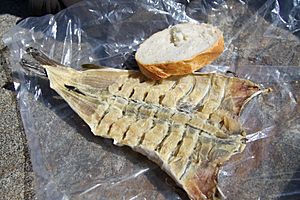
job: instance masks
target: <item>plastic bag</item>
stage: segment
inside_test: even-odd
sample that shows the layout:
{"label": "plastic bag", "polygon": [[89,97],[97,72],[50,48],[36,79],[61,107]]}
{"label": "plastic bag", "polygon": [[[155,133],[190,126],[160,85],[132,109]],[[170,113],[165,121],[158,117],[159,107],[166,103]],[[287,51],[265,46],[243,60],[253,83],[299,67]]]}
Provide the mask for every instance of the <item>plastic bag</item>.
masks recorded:
{"label": "plastic bag", "polygon": [[[19,98],[21,114],[31,153],[31,160],[36,176],[36,194],[39,199],[186,199],[186,195],[160,168],[144,157],[126,147],[117,147],[112,145],[112,141],[93,136],[88,127],[49,86],[48,81],[35,76],[26,75],[18,63],[24,54],[24,49],[29,46],[37,47],[54,59],[66,65],[79,69],[81,64],[91,63],[119,68],[136,68],[133,54],[140,43],[153,33],[176,23],[190,21],[207,22],[218,26],[224,33],[226,49],[220,58],[203,70],[223,73],[228,70],[236,72],[240,77],[250,79],[274,91],[270,94],[261,96],[250,103],[243,112],[241,119],[247,131],[248,144],[244,152],[236,155],[219,171],[218,187],[223,199],[299,199],[300,127],[300,82],[299,57],[300,43],[297,37],[299,15],[295,14],[299,6],[295,1],[285,14],[289,20],[282,16],[281,1],[268,0],[264,2],[235,0],[170,1],[148,0],[105,0],[103,1],[84,1],[54,15],[25,19],[4,36],[4,41],[10,49],[15,77],[15,83]],[[278,26],[291,30],[281,30]]]}

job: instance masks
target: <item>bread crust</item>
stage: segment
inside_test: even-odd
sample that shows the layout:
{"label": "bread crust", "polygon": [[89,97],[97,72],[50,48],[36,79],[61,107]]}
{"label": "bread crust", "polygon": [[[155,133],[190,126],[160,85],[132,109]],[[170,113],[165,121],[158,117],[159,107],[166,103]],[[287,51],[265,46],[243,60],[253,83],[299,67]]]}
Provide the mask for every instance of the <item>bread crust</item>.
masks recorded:
{"label": "bread crust", "polygon": [[173,75],[183,75],[192,73],[205,66],[211,63],[223,52],[224,48],[224,39],[222,34],[221,32],[220,36],[213,46],[197,55],[191,58],[184,60],[174,62],[170,62],[153,64],[144,64],[139,60],[138,60],[136,56],[136,60],[141,72],[146,76],[151,79],[155,80],[164,79],[169,77]]}

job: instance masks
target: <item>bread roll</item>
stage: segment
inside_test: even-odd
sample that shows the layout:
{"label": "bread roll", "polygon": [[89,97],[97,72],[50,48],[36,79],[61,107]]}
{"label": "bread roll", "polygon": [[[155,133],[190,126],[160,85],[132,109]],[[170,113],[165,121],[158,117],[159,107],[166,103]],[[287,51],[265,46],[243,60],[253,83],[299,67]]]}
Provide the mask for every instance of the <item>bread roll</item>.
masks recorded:
{"label": "bread roll", "polygon": [[211,25],[201,23],[203,24],[182,23],[168,28],[154,34],[147,39],[141,44],[136,53],[135,58],[142,73],[148,77],[155,80],[167,78],[172,75],[182,75],[191,73],[214,61],[224,50],[224,41],[222,32],[217,28]]}

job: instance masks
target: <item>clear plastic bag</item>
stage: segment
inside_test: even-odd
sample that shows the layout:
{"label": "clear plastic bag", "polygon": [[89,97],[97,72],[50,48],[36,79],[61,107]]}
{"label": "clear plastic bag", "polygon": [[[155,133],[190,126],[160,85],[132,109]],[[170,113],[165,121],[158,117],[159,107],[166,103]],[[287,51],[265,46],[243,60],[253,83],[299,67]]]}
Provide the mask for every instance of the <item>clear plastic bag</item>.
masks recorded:
{"label": "clear plastic bag", "polygon": [[25,48],[29,46],[36,47],[63,64],[79,69],[82,63],[91,63],[113,67],[135,69],[134,53],[140,43],[153,33],[176,23],[190,21],[208,22],[217,26],[224,32],[225,42],[225,50],[221,57],[203,70],[223,73],[228,70],[236,72],[240,77],[250,79],[265,87],[271,87],[274,92],[259,97],[250,103],[243,112],[241,120],[247,132],[248,143],[244,152],[236,155],[221,168],[218,179],[218,187],[224,199],[300,199],[299,181],[300,159],[300,95],[300,42],[297,36],[299,28],[299,1],[288,1],[290,6],[283,6],[282,1],[270,0],[266,1],[218,0],[171,1],[147,0],[134,1],[130,0],[105,0],[103,1],[84,1],[58,13],[37,18],[26,18],[4,36],[4,42],[10,48],[16,87],[20,104],[21,114],[30,149],[33,168],[36,174],[36,193],[39,199],[187,199],[186,194],[176,187],[174,183],[160,168],[144,157],[128,148],[112,146],[112,141],[94,136],[87,126],[49,86],[48,81],[35,76],[26,75],[18,63],[24,54]]}

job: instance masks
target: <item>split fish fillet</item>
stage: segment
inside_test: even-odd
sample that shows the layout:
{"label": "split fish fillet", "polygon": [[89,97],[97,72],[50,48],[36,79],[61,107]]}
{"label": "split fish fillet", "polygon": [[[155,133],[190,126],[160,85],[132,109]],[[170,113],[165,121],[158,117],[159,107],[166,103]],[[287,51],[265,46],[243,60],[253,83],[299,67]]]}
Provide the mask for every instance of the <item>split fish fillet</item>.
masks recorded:
{"label": "split fish fillet", "polygon": [[51,86],[89,126],[94,135],[112,139],[115,145],[126,145],[146,156],[156,163],[176,181],[178,185],[184,189],[192,200],[217,199],[218,193],[216,188],[218,168],[234,154],[242,152],[245,146],[245,133],[238,119],[241,111],[247,102],[263,91],[258,85],[250,81],[234,77],[228,77],[217,73],[195,74],[155,81],[149,80],[138,71],[121,70],[108,68],[79,71],[64,66],[50,59],[33,49],[27,51],[41,63],[47,74]]}

